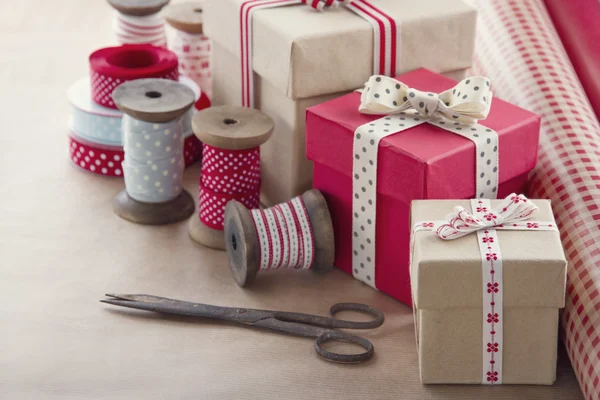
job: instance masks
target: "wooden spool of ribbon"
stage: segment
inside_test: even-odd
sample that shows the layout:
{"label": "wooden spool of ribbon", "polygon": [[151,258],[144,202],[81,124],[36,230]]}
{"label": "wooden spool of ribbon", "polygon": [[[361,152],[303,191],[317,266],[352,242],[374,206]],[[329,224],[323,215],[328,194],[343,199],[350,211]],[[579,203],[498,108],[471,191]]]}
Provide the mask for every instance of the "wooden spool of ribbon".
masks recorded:
{"label": "wooden spool of ribbon", "polygon": [[114,211],[123,218],[140,224],[159,225],[177,222],[188,218],[194,211],[194,201],[190,194],[181,188],[184,163],[183,156],[183,137],[181,119],[195,102],[194,92],[186,86],[174,81],[163,79],[141,79],[122,83],[113,93],[113,99],[118,108],[124,113],[123,126],[125,157],[123,167],[126,189],[118,194],[113,203]]}
{"label": "wooden spool of ribbon", "polygon": [[168,24],[174,28],[175,32],[169,44],[169,48],[178,56],[179,62],[179,71],[181,75],[187,76],[194,80],[201,88],[204,95],[210,98],[212,90],[211,61],[211,42],[209,38],[203,34],[203,4],[200,2],[188,2],[168,6],[165,10],[165,18]]}
{"label": "wooden spool of ribbon", "polygon": [[164,19],[159,12],[168,4],[170,0],[107,0],[109,4],[117,11],[113,23],[113,29],[119,44],[136,44],[147,43],[162,47],[166,47],[166,37],[164,27]]}
{"label": "wooden spool of ribbon", "polygon": [[151,15],[160,12],[171,0],[107,0],[110,5],[121,14],[138,17]]}
{"label": "wooden spool of ribbon", "polygon": [[229,200],[238,200],[253,209],[259,206],[260,177],[259,146],[269,139],[273,130],[273,121],[266,115],[254,109],[232,106],[220,106],[201,110],[194,117],[192,121],[193,130],[197,138],[204,143],[203,156],[199,188],[199,213],[190,220],[189,231],[190,237],[195,241],[210,248],[225,249],[223,227],[225,206]]}
{"label": "wooden spool of ribbon", "polygon": [[332,269],[334,258],[334,234],[331,218],[326,201],[320,191],[312,189],[286,203],[281,204],[265,210],[249,210],[242,204],[234,200],[227,204],[225,214],[225,225],[226,250],[229,260],[229,266],[233,277],[237,284],[242,287],[251,283],[259,271],[283,268],[310,269],[318,273],[325,273]]}
{"label": "wooden spool of ribbon", "polygon": [[165,19],[172,27],[179,31],[191,34],[203,34],[203,6],[201,2],[187,2],[171,5],[165,9]]}

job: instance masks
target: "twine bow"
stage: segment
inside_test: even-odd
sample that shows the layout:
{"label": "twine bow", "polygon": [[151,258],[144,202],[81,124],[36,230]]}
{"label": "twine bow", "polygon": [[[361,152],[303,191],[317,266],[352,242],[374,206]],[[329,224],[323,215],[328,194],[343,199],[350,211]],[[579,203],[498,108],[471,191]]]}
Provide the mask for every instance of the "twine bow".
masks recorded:
{"label": "twine bow", "polygon": [[445,240],[456,239],[478,231],[483,229],[496,228],[502,228],[506,225],[510,225],[527,220],[530,216],[538,208],[528,199],[522,195],[511,194],[495,209],[489,210],[485,207],[478,207],[475,211],[484,217],[480,218],[472,214],[463,207],[459,206],[454,208],[454,212],[447,215],[444,221],[438,221],[433,225],[434,230],[439,237]]}
{"label": "twine bow", "polygon": [[488,78],[476,76],[464,79],[454,87],[441,93],[425,92],[411,88],[396,79],[381,75],[373,75],[366,83],[361,95],[361,103],[358,111],[364,114],[396,114],[409,110],[415,110],[423,116],[443,118],[451,121],[470,125],[475,124],[478,120],[487,118],[492,102],[492,93],[490,89],[490,82]]}

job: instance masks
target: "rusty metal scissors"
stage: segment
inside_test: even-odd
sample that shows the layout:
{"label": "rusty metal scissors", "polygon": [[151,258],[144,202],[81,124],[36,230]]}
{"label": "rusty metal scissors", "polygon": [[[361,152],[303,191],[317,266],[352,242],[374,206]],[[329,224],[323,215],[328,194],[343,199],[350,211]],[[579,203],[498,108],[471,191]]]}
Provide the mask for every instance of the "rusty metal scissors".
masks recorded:
{"label": "rusty metal scissors", "polygon": [[[239,324],[254,326],[269,329],[282,333],[305,337],[312,337],[316,338],[314,346],[316,352],[326,360],[342,363],[359,363],[369,360],[374,352],[374,347],[369,340],[340,331],[335,328],[350,329],[372,329],[381,326],[385,320],[382,312],[364,304],[352,303],[340,303],[333,305],[330,309],[331,318],[307,314],[244,308],[224,307],[183,301],[143,294],[105,294],[110,298],[99,301],[113,305],[162,313],[182,315],[228,321]],[[323,344],[331,341],[337,341],[351,343],[361,346],[366,351],[356,354],[343,354],[331,352],[323,348]],[[364,322],[348,321],[335,318],[335,314],[341,311],[353,311],[373,316],[373,320]]]}

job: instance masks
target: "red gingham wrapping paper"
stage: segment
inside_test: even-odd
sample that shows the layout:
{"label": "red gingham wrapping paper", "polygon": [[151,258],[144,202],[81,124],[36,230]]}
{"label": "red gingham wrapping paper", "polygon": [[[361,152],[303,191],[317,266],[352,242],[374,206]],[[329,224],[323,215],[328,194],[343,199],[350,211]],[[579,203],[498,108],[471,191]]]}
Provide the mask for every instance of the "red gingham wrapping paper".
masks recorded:
{"label": "red gingham wrapping paper", "polygon": [[554,28],[542,0],[468,0],[479,9],[479,16],[474,73],[491,77],[494,94],[498,97],[542,115],[542,123],[538,163],[530,187],[530,198],[550,198],[561,233],[562,242],[569,262],[566,306],[562,314],[562,334],[567,350],[585,397],[591,400],[600,400],[600,206],[600,126],[574,70]]}

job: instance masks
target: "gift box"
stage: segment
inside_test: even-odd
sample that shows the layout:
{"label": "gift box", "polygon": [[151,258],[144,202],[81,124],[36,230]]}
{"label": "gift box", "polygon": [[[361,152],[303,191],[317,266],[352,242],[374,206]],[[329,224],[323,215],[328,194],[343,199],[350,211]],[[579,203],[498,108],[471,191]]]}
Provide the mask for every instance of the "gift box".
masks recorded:
{"label": "gift box", "polygon": [[555,381],[556,373],[559,308],[564,307],[567,264],[549,202],[545,200],[528,200],[522,196],[512,195],[505,200],[417,200],[412,203],[411,218],[413,229],[411,272],[420,372],[422,383],[509,384],[531,384],[550,385]]}
{"label": "gift box", "polygon": [[[389,29],[390,22],[386,19],[384,33],[389,36],[378,45],[381,36],[369,22],[344,5],[318,12],[297,1],[268,2],[240,0],[223,0],[208,3],[203,7],[206,14],[205,31],[213,41],[213,104],[239,104],[256,107],[270,116],[275,122],[274,135],[261,149],[262,169],[262,185],[261,202],[266,205],[282,202],[310,188],[312,179],[312,163],[306,158],[305,135],[305,109],[360,87],[375,72],[379,73],[378,63],[386,63],[387,75],[395,75],[423,66],[438,72],[460,77],[471,64],[477,11],[457,0],[433,0],[407,5],[394,0],[356,1],[362,7],[372,2],[395,22],[395,29]],[[284,5],[276,8],[265,8],[273,5]]]}
{"label": "gift box", "polygon": [[[462,199],[478,197],[484,193],[475,190],[482,184],[491,197],[523,192],[529,171],[535,166],[541,118],[534,114],[498,99],[492,101],[487,78],[475,78],[481,82],[476,85],[469,79],[462,81],[454,90],[455,81],[425,69],[420,69],[400,76],[390,88],[382,88],[381,95],[365,89],[362,94],[355,92],[307,109],[307,157],[314,161],[314,187],[322,191],[328,202],[333,222],[336,245],[335,265],[353,276],[407,304],[411,304],[409,269],[410,202],[417,199]],[[406,94],[391,101],[402,107],[409,101],[415,101],[408,93],[424,95],[423,100],[418,100],[416,106],[425,105],[421,112],[431,111],[425,103],[436,99],[435,94],[447,89],[447,103],[463,107],[462,98],[482,92],[477,99],[486,100],[488,117],[477,125],[459,123],[466,117],[451,113],[436,125],[413,120],[421,118],[413,114],[397,114],[388,116],[359,113],[361,97],[371,94],[386,100],[398,90]],[[362,136],[374,130],[385,130],[387,135],[374,147],[375,140],[371,139],[363,146],[354,144],[358,136],[355,131],[366,128]],[[355,171],[358,161],[366,161],[363,152],[378,149],[375,167],[370,162]],[[364,167],[365,172],[374,169],[375,176],[361,187],[355,184]],[[363,224],[357,224],[355,217],[362,212],[375,214]],[[484,150],[477,150],[474,141],[494,132],[498,135],[483,140]],[[371,228],[375,232],[361,243],[355,241]],[[370,246],[373,253],[362,260],[357,260]],[[361,205],[365,194],[374,189],[373,197]],[[372,78],[374,84],[385,83],[380,77]],[[456,133],[448,132],[445,127],[456,127]],[[399,125],[422,124],[406,129]],[[468,138],[460,136],[462,132],[473,135]],[[407,91],[407,87],[420,89]],[[485,169],[480,171],[481,161]]]}

